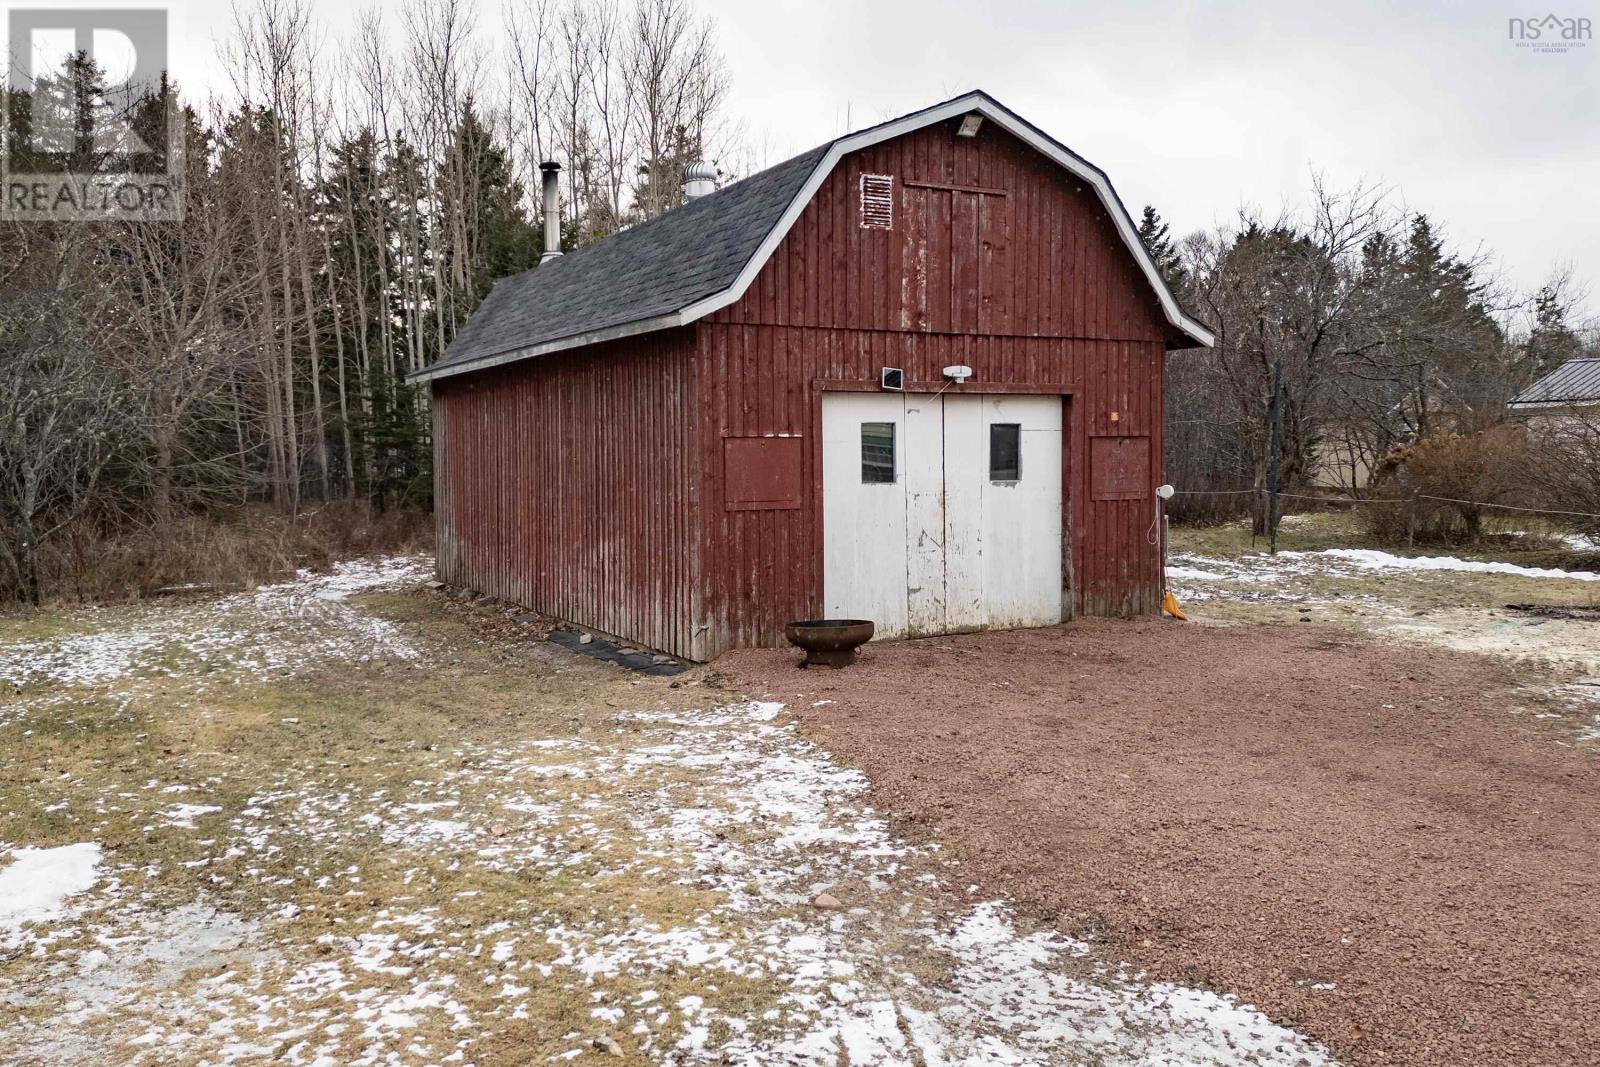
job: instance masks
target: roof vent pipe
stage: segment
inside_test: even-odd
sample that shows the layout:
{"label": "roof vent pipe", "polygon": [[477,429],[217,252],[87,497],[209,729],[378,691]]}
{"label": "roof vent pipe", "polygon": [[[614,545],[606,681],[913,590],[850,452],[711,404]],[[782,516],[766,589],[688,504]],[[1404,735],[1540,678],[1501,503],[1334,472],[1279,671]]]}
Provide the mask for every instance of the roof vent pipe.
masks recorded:
{"label": "roof vent pipe", "polygon": [[695,161],[686,166],[684,172],[684,189],[687,199],[694,200],[715,191],[716,169],[711,163],[704,161]]}
{"label": "roof vent pipe", "polygon": [[540,164],[542,178],[544,249],[540,259],[541,264],[551,259],[562,255],[561,244],[559,201],[559,180],[560,164],[555,161],[547,161]]}

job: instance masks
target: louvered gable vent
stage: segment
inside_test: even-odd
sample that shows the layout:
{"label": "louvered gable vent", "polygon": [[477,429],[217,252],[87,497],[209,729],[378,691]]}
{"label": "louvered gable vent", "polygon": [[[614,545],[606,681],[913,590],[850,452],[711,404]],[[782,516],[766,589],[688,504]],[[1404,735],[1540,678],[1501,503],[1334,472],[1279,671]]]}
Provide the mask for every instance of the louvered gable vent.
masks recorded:
{"label": "louvered gable vent", "polygon": [[862,228],[893,229],[894,177],[889,175],[862,174],[860,181],[860,224]]}

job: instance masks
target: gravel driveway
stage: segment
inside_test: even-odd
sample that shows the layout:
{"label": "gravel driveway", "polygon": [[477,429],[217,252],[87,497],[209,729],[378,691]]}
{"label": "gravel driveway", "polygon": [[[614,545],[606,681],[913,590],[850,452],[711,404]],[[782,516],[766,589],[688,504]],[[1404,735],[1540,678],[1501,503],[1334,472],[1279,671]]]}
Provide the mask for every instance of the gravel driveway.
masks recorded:
{"label": "gravel driveway", "polygon": [[986,881],[1078,928],[1105,953],[1146,965],[1157,977],[1235,993],[1356,1063],[1558,1065],[1600,1062],[1600,757],[1518,686],[1503,660],[1381,644],[1329,626],[1205,627],[1171,622],[1086,620],[1066,627],[872,646],[856,669],[799,672],[789,651],[736,652],[717,663],[753,692],[791,703],[815,736],[872,777],[878,806],[953,839]]}

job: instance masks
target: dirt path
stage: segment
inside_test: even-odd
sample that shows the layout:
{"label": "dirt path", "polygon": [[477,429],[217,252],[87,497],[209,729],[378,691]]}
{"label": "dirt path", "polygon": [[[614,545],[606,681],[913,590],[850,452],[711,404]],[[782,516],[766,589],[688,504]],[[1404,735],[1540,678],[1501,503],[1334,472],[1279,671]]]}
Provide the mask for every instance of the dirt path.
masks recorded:
{"label": "dirt path", "polygon": [[872,776],[879,805],[950,836],[988,879],[1166,979],[1231,991],[1324,1041],[1353,1063],[1560,1065],[1600,1062],[1600,756],[1526,710],[1505,668],[1490,659],[1380,645],[1328,626],[1189,628],[1177,623],[1084,621],[1065,628],[883,645],[848,672],[798,672],[789,652],[737,652],[717,664],[751,689],[799,707],[813,733]]}
{"label": "dirt path", "polygon": [[11,691],[0,708],[0,1061],[9,1064],[516,1064],[586,1060],[642,1064],[907,1065],[1319,1065],[1330,1061],[1316,1045],[1225,995],[1146,978],[987,893],[935,842],[900,835],[869,801],[867,779],[803,736],[779,702],[753,702],[702,677],[647,679],[555,649],[501,613],[417,590],[425,560],[350,566],[242,597],[42,618],[0,626],[0,671]]}

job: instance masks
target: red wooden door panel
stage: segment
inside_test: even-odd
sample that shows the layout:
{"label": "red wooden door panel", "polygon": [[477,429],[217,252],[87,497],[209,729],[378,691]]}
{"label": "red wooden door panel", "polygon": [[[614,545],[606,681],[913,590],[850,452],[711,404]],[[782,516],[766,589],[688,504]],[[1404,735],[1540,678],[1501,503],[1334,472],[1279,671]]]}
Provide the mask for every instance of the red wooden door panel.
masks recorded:
{"label": "red wooden door panel", "polygon": [[992,192],[903,182],[905,278],[902,291],[902,326],[937,333],[998,333],[1007,330],[1010,320],[1010,210],[1008,197]]}
{"label": "red wooden door panel", "polygon": [[953,332],[972,333],[978,329],[980,262],[980,197],[977,193],[954,191],[949,194],[951,202],[951,255],[952,259],[951,328]]}
{"label": "red wooden door panel", "polygon": [[1012,208],[1010,196],[981,194],[978,198],[980,218],[979,243],[979,301],[977,331],[981,333],[997,334],[1010,332],[1013,281],[1010,262]]}

